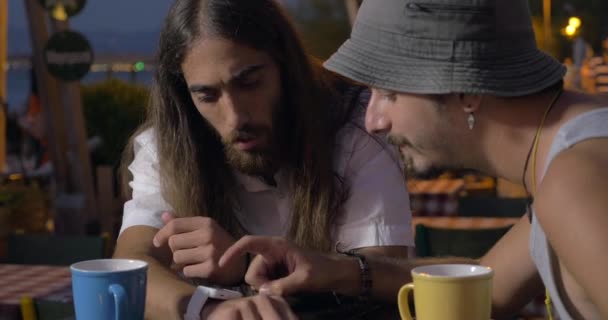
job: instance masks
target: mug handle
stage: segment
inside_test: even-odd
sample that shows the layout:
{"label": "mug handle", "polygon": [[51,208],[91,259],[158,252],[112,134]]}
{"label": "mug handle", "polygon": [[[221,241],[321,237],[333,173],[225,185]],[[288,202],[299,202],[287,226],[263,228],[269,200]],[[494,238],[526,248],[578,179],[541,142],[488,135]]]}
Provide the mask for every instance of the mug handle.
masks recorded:
{"label": "mug handle", "polygon": [[109,292],[113,295],[114,299],[115,307],[115,320],[127,320],[127,298],[125,289],[119,284],[111,284],[109,287]]}
{"label": "mug handle", "polygon": [[398,306],[400,315],[402,319],[409,320],[413,320],[412,316],[410,312],[409,297],[409,293],[414,291],[414,283],[409,283],[401,287],[398,294]]}

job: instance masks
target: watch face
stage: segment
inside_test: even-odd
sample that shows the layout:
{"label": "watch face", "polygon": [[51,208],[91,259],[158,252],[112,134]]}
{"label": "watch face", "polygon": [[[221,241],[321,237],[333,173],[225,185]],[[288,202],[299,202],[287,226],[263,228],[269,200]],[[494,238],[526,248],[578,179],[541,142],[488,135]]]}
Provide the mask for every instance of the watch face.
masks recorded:
{"label": "watch face", "polygon": [[209,297],[212,298],[224,300],[234,299],[242,297],[243,295],[241,292],[233,290],[218,288],[211,288]]}

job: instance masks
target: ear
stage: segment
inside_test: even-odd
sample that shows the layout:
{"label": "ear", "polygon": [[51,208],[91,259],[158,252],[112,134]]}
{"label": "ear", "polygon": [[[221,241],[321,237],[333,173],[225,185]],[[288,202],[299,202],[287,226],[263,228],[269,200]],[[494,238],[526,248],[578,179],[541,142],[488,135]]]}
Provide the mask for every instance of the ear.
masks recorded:
{"label": "ear", "polygon": [[458,94],[458,102],[462,108],[464,112],[469,113],[473,113],[479,111],[481,104],[482,100],[482,96],[480,95],[466,94],[460,93],[462,94]]}

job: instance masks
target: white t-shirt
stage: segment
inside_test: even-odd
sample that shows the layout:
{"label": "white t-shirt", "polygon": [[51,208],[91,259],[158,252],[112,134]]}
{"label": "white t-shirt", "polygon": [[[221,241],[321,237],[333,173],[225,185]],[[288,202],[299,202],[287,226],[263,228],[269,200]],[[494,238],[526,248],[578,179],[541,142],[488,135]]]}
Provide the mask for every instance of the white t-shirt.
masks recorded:
{"label": "white t-shirt", "polygon": [[[338,142],[336,150],[339,154],[336,170],[349,186],[350,196],[343,205],[342,214],[337,220],[333,232],[333,237],[343,250],[374,246],[414,246],[411,224],[411,214],[408,193],[401,168],[395,148],[385,143],[384,139],[372,137],[366,133],[360,124],[349,123],[337,135]],[[149,129],[136,136],[134,145],[135,157],[129,168],[134,178],[130,183],[133,198],[125,203],[121,232],[132,226],[139,225],[161,228],[163,224],[161,217],[162,212],[172,211],[160,192],[159,167],[154,131]],[[236,213],[239,220],[247,231],[254,235],[287,236],[291,217],[291,203],[290,194],[281,171],[274,176],[278,186],[269,186],[256,177],[249,176],[236,172],[240,211]]]}

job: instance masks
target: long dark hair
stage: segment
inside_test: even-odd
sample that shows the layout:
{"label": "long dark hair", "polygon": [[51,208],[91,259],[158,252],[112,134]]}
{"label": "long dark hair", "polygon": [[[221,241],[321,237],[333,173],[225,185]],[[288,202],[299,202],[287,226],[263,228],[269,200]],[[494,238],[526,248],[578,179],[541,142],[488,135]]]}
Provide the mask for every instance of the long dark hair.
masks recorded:
{"label": "long dark hair", "polygon": [[[234,190],[236,184],[232,169],[227,165],[222,143],[213,129],[198,112],[193,103],[181,70],[181,63],[195,41],[203,37],[219,37],[265,52],[271,56],[279,66],[282,84],[282,106],[275,125],[277,142],[281,151],[281,169],[287,174],[293,197],[292,218],[288,237],[301,246],[322,250],[331,250],[332,227],[342,205],[348,196],[348,188],[344,180],[334,172],[336,132],[351,118],[351,112],[358,104],[357,94],[343,94],[353,86],[345,80],[322,69],[319,63],[307,55],[298,35],[280,6],[272,0],[180,0],[174,2],[161,31],[155,80],[152,90],[147,121],[138,133],[150,127],[154,128],[158,150],[162,195],[179,216],[204,215],[214,219],[235,237],[245,234],[235,215],[238,205]],[[133,160],[132,140],[124,155],[122,165],[123,187],[132,179],[126,166]]]}

